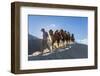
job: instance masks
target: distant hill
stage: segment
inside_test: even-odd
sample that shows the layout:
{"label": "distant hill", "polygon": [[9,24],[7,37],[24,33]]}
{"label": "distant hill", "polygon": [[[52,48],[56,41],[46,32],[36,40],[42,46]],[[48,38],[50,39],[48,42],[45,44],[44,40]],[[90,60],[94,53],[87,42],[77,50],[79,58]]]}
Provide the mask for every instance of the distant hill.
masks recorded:
{"label": "distant hill", "polygon": [[28,34],[28,54],[31,54],[36,51],[40,51],[41,49],[42,39],[40,39],[30,34]]}
{"label": "distant hill", "polygon": [[36,39],[40,39],[30,34],[28,34],[28,38],[29,40]]}

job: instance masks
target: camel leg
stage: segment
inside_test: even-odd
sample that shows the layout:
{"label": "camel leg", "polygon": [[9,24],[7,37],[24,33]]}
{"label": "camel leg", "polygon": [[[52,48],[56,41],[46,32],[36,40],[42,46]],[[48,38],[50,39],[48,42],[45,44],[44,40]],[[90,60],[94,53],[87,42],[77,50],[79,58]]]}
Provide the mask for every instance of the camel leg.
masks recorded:
{"label": "camel leg", "polygon": [[59,41],[57,41],[57,48],[59,48]]}

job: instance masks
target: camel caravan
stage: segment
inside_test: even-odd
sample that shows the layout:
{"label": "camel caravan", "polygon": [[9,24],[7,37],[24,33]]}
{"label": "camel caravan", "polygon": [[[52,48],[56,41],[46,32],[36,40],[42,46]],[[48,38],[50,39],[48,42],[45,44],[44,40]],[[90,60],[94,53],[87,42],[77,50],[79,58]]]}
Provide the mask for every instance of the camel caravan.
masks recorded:
{"label": "camel caravan", "polygon": [[46,49],[50,50],[48,51],[50,52],[54,51],[56,49],[63,48],[67,48],[69,44],[73,44],[75,42],[75,38],[73,33],[72,35],[69,31],[68,33],[67,31],[62,29],[58,30],[55,31],[51,29],[47,32],[46,31],[43,27],[42,30],[41,28],[43,38],[42,41],[42,52]]}

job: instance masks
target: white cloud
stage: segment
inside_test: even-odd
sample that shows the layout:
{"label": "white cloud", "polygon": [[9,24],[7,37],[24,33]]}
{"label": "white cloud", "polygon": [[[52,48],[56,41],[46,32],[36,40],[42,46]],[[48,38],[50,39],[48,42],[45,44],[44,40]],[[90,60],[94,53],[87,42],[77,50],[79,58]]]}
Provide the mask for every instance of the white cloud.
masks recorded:
{"label": "white cloud", "polygon": [[54,24],[49,25],[52,27],[53,27],[57,26]]}
{"label": "white cloud", "polygon": [[88,39],[84,38],[85,39],[77,40],[78,43],[87,44],[88,44]]}
{"label": "white cloud", "polygon": [[45,28],[47,31],[51,29],[54,30],[58,29],[59,26],[54,24],[51,24],[45,27]]}

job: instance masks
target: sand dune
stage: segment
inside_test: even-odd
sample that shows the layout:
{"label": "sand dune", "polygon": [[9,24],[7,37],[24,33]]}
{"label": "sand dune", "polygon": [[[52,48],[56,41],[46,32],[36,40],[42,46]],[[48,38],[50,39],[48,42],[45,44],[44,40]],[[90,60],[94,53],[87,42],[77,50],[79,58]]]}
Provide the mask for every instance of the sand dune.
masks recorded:
{"label": "sand dune", "polygon": [[41,52],[39,51],[34,52],[33,54],[29,55],[28,60],[46,60],[59,59],[72,59],[83,58],[87,58],[88,56],[88,46],[83,44],[75,43],[76,44],[72,44],[70,45],[66,48],[61,49],[61,48],[54,50],[52,51],[54,52],[52,52],[45,50],[41,56]]}

